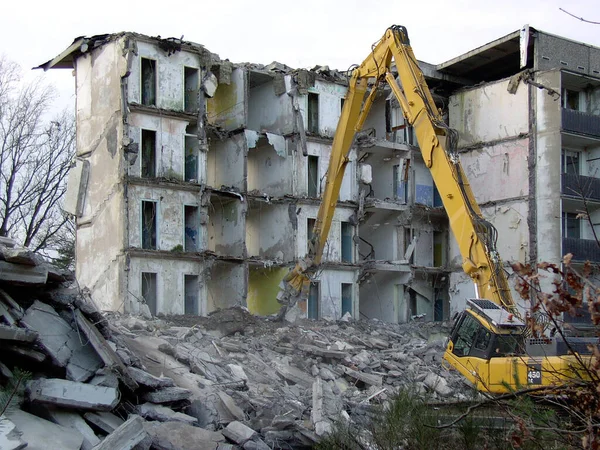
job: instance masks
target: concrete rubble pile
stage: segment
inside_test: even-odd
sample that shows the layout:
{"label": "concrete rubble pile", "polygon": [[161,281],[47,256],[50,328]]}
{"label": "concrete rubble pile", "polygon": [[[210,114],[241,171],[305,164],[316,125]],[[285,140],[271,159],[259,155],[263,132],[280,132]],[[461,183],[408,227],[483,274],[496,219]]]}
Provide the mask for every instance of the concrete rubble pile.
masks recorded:
{"label": "concrete rubble pile", "polygon": [[12,241],[0,237],[0,413],[0,449],[120,450],[253,449],[309,449],[339,420],[361,421],[373,405],[385,402],[402,385],[424,391],[437,398],[463,398],[460,378],[441,369],[442,342],[448,330],[442,325],[425,324],[393,325],[370,321],[300,321],[292,325],[250,315],[243,307],[219,311],[206,317],[176,316],[148,320],[111,313],[100,313],[84,292],[66,286],[73,283],[71,275],[51,267],[26,249],[17,248]]}

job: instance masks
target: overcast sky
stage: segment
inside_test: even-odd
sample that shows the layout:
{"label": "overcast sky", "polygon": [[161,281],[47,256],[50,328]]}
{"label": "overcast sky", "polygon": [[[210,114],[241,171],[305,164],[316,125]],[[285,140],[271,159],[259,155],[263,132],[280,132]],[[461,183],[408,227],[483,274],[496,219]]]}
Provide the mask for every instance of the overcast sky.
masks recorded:
{"label": "overcast sky", "polygon": [[[124,31],[133,31],[153,36],[179,37],[202,44],[222,58],[237,62],[247,61],[267,64],[275,60],[296,68],[319,64],[346,70],[351,64],[362,62],[373,43],[381,37],[388,26],[393,24],[406,25],[416,58],[431,63],[441,63],[521,28],[525,24],[541,30],[600,47],[600,26],[581,22],[560,11],[560,7],[578,16],[600,22],[600,0],[515,0],[493,1],[455,0],[399,0],[341,1],[313,0],[297,1],[201,0],[197,1],[107,0],[88,2],[69,0],[4,0],[0,15],[0,53],[17,62],[27,70],[54,57],[72,43],[75,37]],[[57,104],[68,105],[74,100],[74,84],[71,71],[61,69],[48,71],[44,76],[57,87],[60,97]]]}

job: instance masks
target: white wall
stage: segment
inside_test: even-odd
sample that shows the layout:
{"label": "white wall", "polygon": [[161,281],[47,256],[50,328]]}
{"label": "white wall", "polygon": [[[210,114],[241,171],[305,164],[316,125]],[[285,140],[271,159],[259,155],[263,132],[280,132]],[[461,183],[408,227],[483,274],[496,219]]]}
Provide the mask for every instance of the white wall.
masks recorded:
{"label": "white wall", "polygon": [[[316,80],[315,86],[308,89],[308,92],[319,94],[319,120],[318,125],[319,135],[327,137],[333,137],[338,123],[341,112],[341,99],[345,97],[347,89],[345,86],[321,80]],[[305,130],[308,126],[307,108],[308,102],[308,95],[302,95],[299,100],[300,110],[303,116]]]}
{"label": "white wall", "polygon": [[358,287],[356,283],[357,270],[340,270],[324,269],[320,274],[318,278],[320,282],[320,317],[329,317],[337,319],[341,317],[342,299],[341,283],[353,284],[353,317],[358,317],[359,304]]}

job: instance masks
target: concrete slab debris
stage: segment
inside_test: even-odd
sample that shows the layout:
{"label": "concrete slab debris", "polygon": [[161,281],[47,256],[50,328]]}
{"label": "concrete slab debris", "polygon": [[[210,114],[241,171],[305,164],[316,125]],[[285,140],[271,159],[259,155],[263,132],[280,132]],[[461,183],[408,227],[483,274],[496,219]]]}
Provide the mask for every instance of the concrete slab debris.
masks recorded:
{"label": "concrete slab debris", "polygon": [[29,285],[43,285],[46,283],[48,276],[48,269],[42,266],[32,266],[12,263],[5,261],[0,261],[0,281],[9,282],[14,284]]}
{"label": "concrete slab debris", "polygon": [[21,328],[10,326],[0,325],[0,340],[8,340],[26,342],[34,342],[38,336],[37,332]]}
{"label": "concrete slab debris", "polygon": [[190,398],[191,394],[189,390],[183,388],[175,387],[166,387],[155,391],[149,392],[143,395],[142,399],[148,402],[155,403],[168,403],[182,400],[186,400]]}
{"label": "concrete slab debris", "polygon": [[72,429],[66,428],[18,409],[14,409],[5,414],[9,420],[16,425],[17,429],[22,433],[21,439],[27,443],[27,450],[79,450],[83,442],[83,437],[78,433],[73,433]]}
{"label": "concrete slab debris", "polygon": [[193,425],[198,423],[198,419],[183,413],[176,412],[169,408],[161,405],[152,404],[147,402],[136,407],[138,414],[145,419],[156,420],[162,422],[168,422],[177,421]]}
{"label": "concrete slab debris", "polygon": [[373,386],[381,387],[383,382],[382,376],[377,375],[369,374],[362,372],[357,371],[344,366],[342,366],[344,373],[356,379]]}
{"label": "concrete slab debris", "polygon": [[170,378],[166,377],[157,377],[147,372],[142,370],[135,367],[129,367],[128,370],[133,379],[139,384],[150,388],[154,388],[173,387],[175,382]]}
{"label": "concrete slab debris", "polygon": [[132,415],[132,416],[99,444],[93,450],[131,450],[148,436],[144,426],[144,422],[142,418],[136,415]]}
{"label": "concrete slab debris", "polygon": [[22,440],[21,437],[22,433],[17,429],[14,423],[4,416],[0,416],[0,449],[7,450],[20,450],[26,447],[27,443]]}
{"label": "concrete slab debris", "polygon": [[80,434],[83,438],[83,442],[81,448],[83,450],[90,450],[101,441],[94,432],[80,415],[77,413],[70,411],[59,410],[48,408],[46,412],[48,419],[54,423],[73,430]]}
{"label": "concrete slab debris", "polygon": [[238,420],[245,420],[246,418],[244,411],[238,406],[233,398],[224,392],[220,391],[219,390],[218,395],[221,401],[229,413]]}
{"label": "concrete slab debris", "polygon": [[162,423],[156,422],[145,422],[144,427],[153,440],[153,447],[159,450],[216,450],[219,443],[224,443],[225,439],[222,434],[186,424],[177,422]]}
{"label": "concrete slab debris", "polygon": [[86,420],[100,429],[105,433],[109,434],[113,432],[120,426],[125,422],[122,419],[115,415],[109,412],[89,412],[84,414],[84,419]]}
{"label": "concrete slab debris", "polygon": [[222,431],[222,433],[224,436],[237,444],[242,445],[247,441],[251,439],[256,435],[256,431],[238,421],[235,421],[228,424]]}
{"label": "concrete slab debris", "polygon": [[28,382],[26,391],[30,401],[53,405],[79,409],[101,411],[111,411],[117,404],[119,400],[119,394],[118,390],[110,387],[96,386],[82,383],[59,379],[41,379]]}
{"label": "concrete slab debris", "polygon": [[3,254],[4,258],[3,259],[11,263],[30,266],[35,266],[44,262],[39,256],[34,254],[31,250],[25,248],[17,247],[14,248],[0,248],[0,250]]}

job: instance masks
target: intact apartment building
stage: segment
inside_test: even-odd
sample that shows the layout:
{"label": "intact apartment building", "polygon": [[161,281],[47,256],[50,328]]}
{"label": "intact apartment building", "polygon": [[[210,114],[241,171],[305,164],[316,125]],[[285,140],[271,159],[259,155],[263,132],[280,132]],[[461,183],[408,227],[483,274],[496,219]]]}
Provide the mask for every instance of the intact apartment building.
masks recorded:
{"label": "intact apartment building", "polygon": [[[305,255],[319,206],[333,138],[347,88],[346,76],[325,66],[300,71],[283,65],[231,64],[197,44],[128,33],[79,38],[60,55],[39,67],[74,69],[76,89],[77,155],[64,208],[77,218],[76,273],[79,284],[89,290],[100,308],[135,313],[148,309],[153,314],[202,314],[241,304],[257,314],[274,314],[279,282],[296,260]],[[496,225],[500,234],[498,247],[505,261],[558,261],[567,250],[584,260],[596,254],[590,226],[575,217],[583,202],[573,191],[573,183],[585,181],[594,222],[600,195],[596,182],[596,147],[600,134],[596,89],[599,79],[600,50],[527,27],[438,66],[421,63],[435,100],[461,135],[461,159],[484,215]],[[351,153],[322,264],[302,309],[308,318],[343,316],[403,322],[421,314],[425,320],[444,320],[474,295],[471,284],[461,272],[461,261],[436,189],[412,133],[390,92],[382,89]]]}

